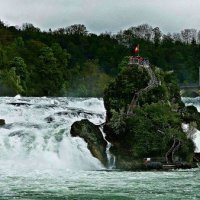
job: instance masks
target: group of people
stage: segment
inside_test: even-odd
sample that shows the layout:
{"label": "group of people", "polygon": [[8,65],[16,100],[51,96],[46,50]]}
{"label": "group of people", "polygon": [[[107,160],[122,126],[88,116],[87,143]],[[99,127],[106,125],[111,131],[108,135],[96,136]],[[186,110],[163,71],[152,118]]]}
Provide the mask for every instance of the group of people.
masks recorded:
{"label": "group of people", "polygon": [[134,51],[133,49],[134,54],[138,54],[137,56],[130,56],[129,64],[137,64],[141,65],[148,64],[149,63],[148,59],[144,59],[143,57],[139,56],[139,46],[138,44],[134,49]]}
{"label": "group of people", "polygon": [[144,59],[143,57],[139,56],[130,56],[129,61],[130,64],[137,64],[141,65],[148,64],[148,59]]}

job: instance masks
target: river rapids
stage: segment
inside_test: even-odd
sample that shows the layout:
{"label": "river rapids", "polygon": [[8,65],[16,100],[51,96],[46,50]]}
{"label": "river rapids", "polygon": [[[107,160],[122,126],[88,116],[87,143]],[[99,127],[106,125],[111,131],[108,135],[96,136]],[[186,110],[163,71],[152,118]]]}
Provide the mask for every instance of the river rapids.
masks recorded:
{"label": "river rapids", "polygon": [[[159,199],[200,199],[199,191],[200,183],[200,173],[198,169],[192,170],[183,170],[168,172],[129,172],[105,169],[99,161],[93,157],[87,148],[87,144],[80,138],[70,136],[70,128],[73,122],[86,118],[96,124],[102,124],[105,120],[105,111],[102,99],[92,98],[36,98],[15,96],[17,97],[0,97],[0,118],[5,119],[6,125],[0,128],[0,200],[10,200],[17,199],[33,200],[37,199],[66,200],[73,200],[78,199],[89,200],[94,199],[117,200],[136,199],[141,200],[150,199],[154,200]],[[194,103],[192,99],[182,99],[187,104],[193,104],[200,105],[200,101],[196,100]],[[198,149],[198,140],[196,136],[197,151]]]}

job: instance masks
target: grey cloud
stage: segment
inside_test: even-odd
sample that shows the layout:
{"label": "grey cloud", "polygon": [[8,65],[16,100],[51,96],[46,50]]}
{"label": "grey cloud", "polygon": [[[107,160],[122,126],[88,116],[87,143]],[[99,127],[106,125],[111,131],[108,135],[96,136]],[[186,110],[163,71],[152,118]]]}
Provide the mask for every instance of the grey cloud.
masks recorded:
{"label": "grey cloud", "polygon": [[1,0],[0,13],[0,19],[11,25],[20,25],[26,22],[32,23],[42,29],[65,27],[77,23],[85,24],[90,31],[98,33],[107,31],[116,32],[122,29],[137,25],[144,23],[147,23],[153,26],[158,26],[165,32],[177,32],[185,28],[193,28],[200,29],[200,23],[199,25],[200,17],[199,12],[200,4],[200,0],[125,0],[53,0]]}

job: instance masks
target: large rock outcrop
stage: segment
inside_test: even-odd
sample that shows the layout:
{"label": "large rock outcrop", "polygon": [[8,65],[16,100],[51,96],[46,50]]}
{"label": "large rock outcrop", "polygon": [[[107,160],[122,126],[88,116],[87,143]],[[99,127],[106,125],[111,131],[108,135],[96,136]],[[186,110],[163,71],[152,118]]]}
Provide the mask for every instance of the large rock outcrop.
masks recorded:
{"label": "large rock outcrop", "polygon": [[71,129],[71,135],[74,137],[78,137],[76,136],[83,138],[88,145],[88,149],[91,151],[92,155],[101,161],[104,166],[108,165],[107,164],[107,160],[106,149],[107,143],[104,139],[100,130],[98,126],[95,125],[88,120],[86,119],[84,119],[80,121],[76,121],[76,122],[72,124]]}
{"label": "large rock outcrop", "polygon": [[181,141],[181,146],[175,153],[177,158],[190,162],[192,161],[194,149],[195,147],[193,142],[182,129],[181,124],[185,122],[189,123],[197,121],[196,125],[200,125],[197,119],[199,115],[195,109],[187,109],[181,101],[180,91],[173,73],[165,72],[158,68],[152,66],[152,69],[160,83],[158,85],[147,92],[142,93],[139,97],[131,115],[127,115],[128,106],[136,93],[146,87],[150,81],[150,77],[145,68],[137,65],[133,65],[124,68],[118,76],[108,87],[105,91],[104,98],[104,103],[107,113],[107,117],[104,129],[108,141],[112,143],[111,151],[116,157],[116,164],[117,168],[130,170],[134,169],[141,168],[143,164],[143,159],[147,157],[154,157],[163,159],[172,145],[175,138]]}

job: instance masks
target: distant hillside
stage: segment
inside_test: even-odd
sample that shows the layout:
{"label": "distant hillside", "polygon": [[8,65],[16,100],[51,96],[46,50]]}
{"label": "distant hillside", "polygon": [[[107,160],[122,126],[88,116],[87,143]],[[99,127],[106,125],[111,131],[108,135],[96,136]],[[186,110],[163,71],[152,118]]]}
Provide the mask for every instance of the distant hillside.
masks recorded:
{"label": "distant hillside", "polygon": [[72,96],[102,96],[104,89],[110,80],[117,75],[120,70],[121,63],[124,57],[132,55],[132,50],[135,45],[140,44],[140,52],[141,56],[148,57],[151,63],[160,67],[165,70],[174,70],[180,83],[194,82],[198,82],[198,68],[200,65],[200,47],[199,45],[200,35],[195,29],[185,29],[179,34],[170,34],[166,35],[162,34],[158,27],[154,28],[148,25],[142,25],[121,31],[117,34],[103,33],[98,35],[88,32],[85,26],[80,24],[55,30],[43,31],[31,24],[24,24],[21,28],[12,26],[8,26],[0,21],[0,78],[1,88],[0,95],[14,95],[18,93],[29,96],[61,96],[65,95]]}

